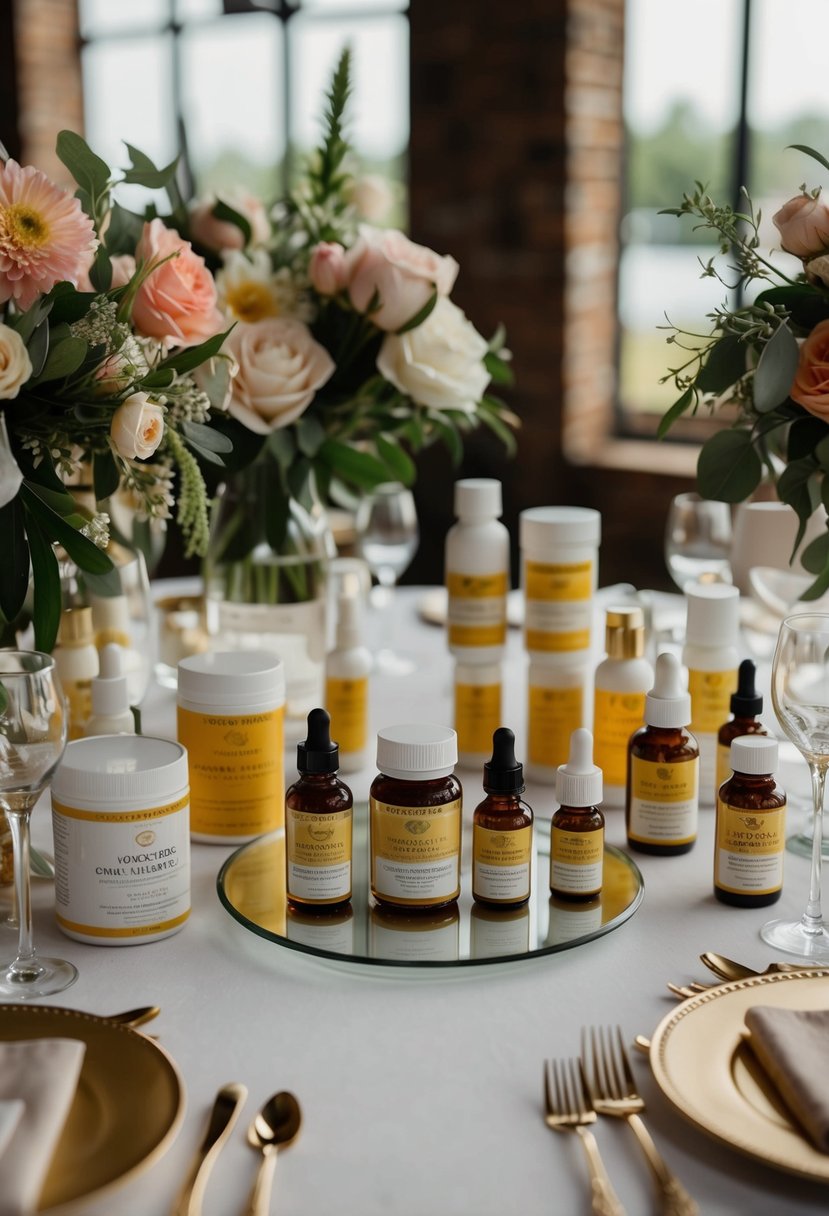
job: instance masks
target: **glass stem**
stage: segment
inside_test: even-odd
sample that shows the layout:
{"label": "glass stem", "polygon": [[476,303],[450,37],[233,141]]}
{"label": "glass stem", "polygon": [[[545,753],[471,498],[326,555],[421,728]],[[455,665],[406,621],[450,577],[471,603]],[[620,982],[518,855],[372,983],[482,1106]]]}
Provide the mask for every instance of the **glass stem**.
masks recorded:
{"label": "glass stem", "polygon": [[12,835],[15,891],[19,923],[18,928],[18,948],[17,957],[12,965],[15,970],[34,970],[35,954],[33,942],[30,872],[30,810],[20,812],[8,811],[7,815]]}
{"label": "glass stem", "polygon": [[823,931],[823,925],[821,905],[821,880],[824,794],[826,777],[826,764],[818,764],[810,763],[814,808],[814,823],[812,847],[809,897],[805,913],[801,919],[804,932],[812,936],[820,936]]}

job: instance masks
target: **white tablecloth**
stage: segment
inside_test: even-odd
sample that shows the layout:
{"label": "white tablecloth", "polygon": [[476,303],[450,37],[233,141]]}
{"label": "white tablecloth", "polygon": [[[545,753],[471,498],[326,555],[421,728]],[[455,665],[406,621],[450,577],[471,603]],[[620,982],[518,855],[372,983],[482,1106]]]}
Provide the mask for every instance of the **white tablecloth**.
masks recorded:
{"label": "white tablecloth", "polygon": [[[242,1134],[259,1103],[277,1089],[293,1089],[302,1103],[304,1123],[300,1139],[278,1162],[273,1211],[285,1216],[552,1216],[589,1211],[585,1164],[579,1143],[548,1131],[541,1117],[542,1062],[545,1056],[577,1054],[582,1024],[620,1023],[627,1039],[650,1033],[675,1003],[664,984],[709,978],[697,955],[709,948],[762,968],[771,958],[757,931],[770,911],[730,909],[716,902],[711,891],[713,811],[702,812],[698,843],[690,854],[672,858],[636,856],[647,886],[644,903],[627,924],[590,944],[530,962],[440,974],[351,974],[253,937],[228,916],[216,896],[216,874],[231,848],[193,845],[193,915],[182,933],[154,944],[126,948],[88,947],[64,937],[54,925],[52,884],[34,882],[36,943],[41,951],[69,957],[81,971],[76,985],[51,1002],[104,1014],[156,1002],[162,1014],[150,1027],[180,1067],[187,1089],[187,1115],[177,1141],[160,1163],[113,1194],[73,1209],[94,1216],[161,1216],[168,1210],[204,1129],[215,1090],[226,1081],[244,1081],[251,1093],[242,1120],[219,1159],[207,1192],[204,1216],[232,1216],[241,1210],[259,1161]],[[826,1212],[827,1188],[773,1171],[707,1138],[673,1111],[651,1078],[647,1061],[634,1053],[638,1081],[647,1100],[650,1126],[670,1163],[706,1213],[796,1214]],[[373,726],[419,717],[451,722],[451,664],[441,630],[418,622],[415,590],[401,592],[396,609],[397,641],[418,655],[419,669],[411,679],[374,681]],[[628,1129],[619,1122],[603,1120],[596,1131],[611,1174],[630,1216],[655,1211],[649,1177]],[[504,718],[523,739],[525,666],[519,635],[510,631]],[[773,912],[795,917],[802,911],[808,880],[808,861],[787,854],[785,894]],[[145,704],[146,733],[174,733],[174,694],[153,688]],[[548,818],[553,809],[551,787],[528,786],[527,801]],[[34,819],[35,842],[50,845],[48,809],[41,804]],[[607,813],[607,841],[624,845],[623,812]],[[480,800],[480,773],[461,773],[468,803]],[[366,771],[350,781],[356,797],[365,799],[373,773]],[[12,931],[0,929],[0,950],[12,954]]]}

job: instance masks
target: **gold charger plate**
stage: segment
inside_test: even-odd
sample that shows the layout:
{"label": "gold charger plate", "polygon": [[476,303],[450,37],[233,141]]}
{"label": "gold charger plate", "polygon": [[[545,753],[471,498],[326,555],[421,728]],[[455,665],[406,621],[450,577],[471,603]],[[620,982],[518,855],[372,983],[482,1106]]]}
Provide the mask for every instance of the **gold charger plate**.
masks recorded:
{"label": "gold charger plate", "polygon": [[818,1152],[792,1122],[745,1041],[744,1015],[751,1006],[765,1005],[794,1010],[829,1009],[829,968],[809,971],[762,975],[722,985],[687,1000],[663,1019],[651,1039],[650,1060],[657,1084],[676,1109],[696,1126],[723,1143],[775,1167],[814,1180],[829,1182],[829,1155]]}
{"label": "gold charger plate", "polygon": [[43,1187],[37,1212],[49,1212],[73,1201],[89,1198],[118,1183],[122,1183],[152,1165],[172,1144],[184,1116],[184,1086],[174,1062],[156,1042],[128,1027],[86,1013],[55,1007],[0,1005],[0,1042],[51,1037],[78,1039],[87,1045],[77,1090]]}

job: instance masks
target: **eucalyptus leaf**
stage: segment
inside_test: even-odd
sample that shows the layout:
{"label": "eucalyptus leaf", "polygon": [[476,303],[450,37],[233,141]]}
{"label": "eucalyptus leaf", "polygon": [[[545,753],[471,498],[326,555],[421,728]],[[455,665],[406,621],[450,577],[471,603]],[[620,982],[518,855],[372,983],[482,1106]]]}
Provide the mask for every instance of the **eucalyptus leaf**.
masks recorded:
{"label": "eucalyptus leaf", "polygon": [[80,292],[73,285],[66,282],[60,282],[51,290],[51,308],[50,319],[52,323],[61,322],[72,323],[86,316],[92,303],[97,297],[97,292]]}
{"label": "eucalyptus leaf", "polygon": [[225,456],[225,466],[228,471],[235,471],[250,466],[260,453],[266,441],[266,437],[253,432],[229,415],[219,413],[211,416],[211,429],[218,431],[227,436],[232,444],[232,451]]}
{"label": "eucalyptus leaf", "polygon": [[93,458],[93,481],[95,497],[99,502],[108,498],[118,490],[120,483],[120,471],[111,450],[104,452],[96,452]]}
{"label": "eucalyptus leaf", "polygon": [[[9,327],[14,328],[24,342],[28,344],[36,327],[47,318],[54,305],[54,301],[48,297],[42,297],[33,304],[26,312],[14,317],[6,318],[5,322]],[[70,286],[67,284],[59,284],[58,286]]]}
{"label": "eucalyptus leaf", "polygon": [[317,453],[325,440],[326,434],[325,429],[319,419],[312,415],[304,414],[299,419],[296,426],[297,443],[300,451],[308,457],[314,457]]}
{"label": "eucalyptus leaf", "polygon": [[3,537],[3,549],[4,555],[2,576],[0,580],[0,610],[8,622],[14,621],[23,606],[28,589],[30,568],[30,554],[24,526],[24,516],[21,500],[25,487],[21,487],[21,492],[0,510],[0,533]]}
{"label": "eucalyptus leaf", "polygon": [[320,458],[338,477],[366,489],[370,489],[389,480],[389,471],[385,464],[376,457],[352,446],[330,438],[321,447],[318,454]]}
{"label": "eucalyptus leaf", "polygon": [[125,171],[123,179],[125,183],[140,185],[150,189],[164,189],[173,178],[178,164],[178,157],[161,169],[157,168],[154,162],[144,153],[125,141],[132,162],[131,168]]}
{"label": "eucalyptus leaf", "polygon": [[704,364],[696,378],[695,385],[701,391],[707,393],[720,393],[735,384],[746,373],[746,346],[738,336],[728,334],[721,338],[710,347]]}
{"label": "eucalyptus leaf", "polygon": [[801,555],[801,563],[808,572],[818,575],[829,561],[829,532],[824,532],[808,544]]}
{"label": "eucalyptus leaf", "polygon": [[693,389],[688,388],[680,397],[669,409],[660,420],[657,429],[657,436],[660,440],[667,434],[673,424],[681,415],[685,413],[692,403],[694,399]]}
{"label": "eucalyptus leaf", "polygon": [[829,437],[829,427],[823,420],[810,416],[806,416],[791,423],[788,434],[786,454],[790,462],[813,454],[820,442]]}
{"label": "eucalyptus leaf", "polygon": [[781,324],[763,348],[752,381],[754,406],[758,413],[765,413],[774,409],[788,398],[799,360],[799,350],[796,339],[786,324]]}
{"label": "eucalyptus leaf", "polygon": [[394,478],[406,486],[412,486],[416,479],[416,467],[413,461],[393,437],[381,433],[376,436],[376,445],[379,456],[389,468]]}
{"label": "eucalyptus leaf", "polygon": [[222,454],[231,452],[233,448],[233,442],[228,436],[210,426],[192,421],[184,421],[180,428],[187,440],[209,451]]}
{"label": "eucalyptus leaf", "polygon": [[701,497],[726,502],[739,502],[745,500],[758,486],[762,477],[762,463],[752,444],[751,433],[740,428],[718,432],[705,443],[700,453],[697,468],[697,485]]}
{"label": "eucalyptus leaf", "polygon": [[56,342],[52,340],[45,362],[39,374],[32,379],[32,384],[38,384],[63,379],[77,371],[83,363],[88,351],[88,344],[81,338],[70,335]]}
{"label": "eucalyptus leaf", "polygon": [[113,202],[110,211],[110,220],[105,235],[106,248],[112,256],[133,252],[143,230],[144,220],[142,216],[137,215],[123,207],[118,202]]}
{"label": "eucalyptus leaf", "polygon": [[793,144],[787,146],[791,149],[801,151],[818,162],[825,168],[829,170],[829,161],[819,152],[807,145],[801,144]]}
{"label": "eucalyptus leaf", "polygon": [[808,332],[821,321],[829,318],[829,297],[826,293],[806,284],[800,283],[769,288],[758,295],[755,302],[758,306],[767,305],[785,308],[796,326]]}
{"label": "eucalyptus leaf", "polygon": [[175,370],[168,368],[162,368],[153,370],[143,377],[140,382],[143,389],[147,391],[164,389],[169,387],[174,381],[176,377]]}
{"label": "eucalyptus leaf", "polygon": [[62,605],[59,565],[52,545],[35,518],[30,512],[26,512],[25,525],[29,543],[33,582],[33,612],[32,617],[35,635],[35,648],[46,653],[50,653],[56,641]]}
{"label": "eucalyptus leaf", "polygon": [[796,553],[802,540],[808,522],[817,504],[818,499],[817,478],[817,470],[813,461],[808,458],[790,462],[783,471],[778,480],[777,491],[779,499],[793,507],[798,516],[799,524],[792,551],[792,559]]}
{"label": "eucalyptus leaf", "polygon": [[32,368],[32,375],[30,379],[30,384],[38,377],[43,369],[48,355],[50,338],[48,321],[43,320],[35,329],[28,343],[27,348]]}
{"label": "eucalyptus leaf", "polygon": [[89,279],[98,292],[106,292],[111,288],[113,272],[110,257],[106,245],[102,242],[98,245],[92,267],[89,272]]}
{"label": "eucalyptus leaf", "polygon": [[70,130],[62,130],[58,135],[56,145],[57,155],[70,172],[78,185],[95,200],[105,193],[109,185],[111,175],[109,166],[93,152],[83,138]]}
{"label": "eucalyptus leaf", "polygon": [[167,357],[159,364],[159,368],[171,368],[180,374],[191,371],[198,367],[209,358],[219,353],[222,345],[234,326],[230,326],[228,330],[216,335],[196,346],[186,348],[173,355]]}

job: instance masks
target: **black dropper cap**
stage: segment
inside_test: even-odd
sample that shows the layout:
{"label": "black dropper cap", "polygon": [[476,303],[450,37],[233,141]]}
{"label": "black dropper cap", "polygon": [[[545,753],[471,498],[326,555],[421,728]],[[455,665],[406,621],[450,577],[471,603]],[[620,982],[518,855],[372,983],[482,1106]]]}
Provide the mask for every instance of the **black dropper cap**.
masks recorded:
{"label": "black dropper cap", "polygon": [[736,692],[732,694],[730,701],[730,708],[735,717],[741,718],[757,716],[763,711],[763,698],[758,692],[756,686],[756,668],[752,660],[746,659],[739,664],[738,687]]}
{"label": "black dropper cap", "polygon": [[336,773],[339,767],[339,752],[338,745],[330,739],[330,716],[324,708],[315,708],[309,712],[307,720],[307,739],[297,744],[297,768],[301,774],[317,774]]}
{"label": "black dropper cap", "polygon": [[502,726],[493,733],[493,753],[491,758],[484,766],[483,788],[486,792],[509,794],[519,793],[524,790],[523,767],[515,758],[515,737],[512,730]]}

